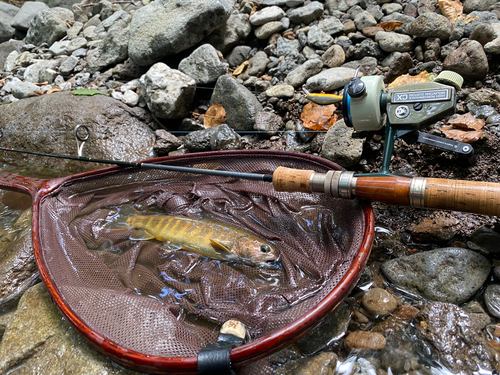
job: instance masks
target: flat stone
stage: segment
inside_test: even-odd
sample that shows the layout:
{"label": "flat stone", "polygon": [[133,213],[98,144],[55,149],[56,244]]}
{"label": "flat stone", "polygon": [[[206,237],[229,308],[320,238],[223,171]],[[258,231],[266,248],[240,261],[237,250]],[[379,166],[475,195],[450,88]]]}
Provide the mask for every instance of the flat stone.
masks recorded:
{"label": "flat stone", "polygon": [[344,345],[349,352],[356,349],[363,350],[375,350],[384,348],[386,344],[386,339],[382,334],[373,332],[363,331],[356,331],[351,333],[346,337],[344,341]]}
{"label": "flat stone", "polygon": [[381,269],[384,275],[394,284],[410,292],[431,300],[458,304],[469,300],[485,282],[489,274],[491,266],[488,260],[478,253],[462,248],[449,247],[435,250],[427,251],[383,262]]}

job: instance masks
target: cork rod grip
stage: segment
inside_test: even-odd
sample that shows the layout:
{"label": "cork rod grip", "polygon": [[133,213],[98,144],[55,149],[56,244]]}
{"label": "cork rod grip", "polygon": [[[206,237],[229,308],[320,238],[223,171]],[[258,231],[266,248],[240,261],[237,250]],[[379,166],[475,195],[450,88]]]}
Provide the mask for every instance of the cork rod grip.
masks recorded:
{"label": "cork rod grip", "polygon": [[500,183],[469,181],[427,178],[424,196],[424,208],[462,211],[488,215],[500,216]]}
{"label": "cork rod grip", "polygon": [[314,171],[312,170],[304,170],[292,169],[280,166],[274,171],[273,176],[273,186],[276,191],[299,192],[304,192],[311,193],[310,182],[310,178]]}

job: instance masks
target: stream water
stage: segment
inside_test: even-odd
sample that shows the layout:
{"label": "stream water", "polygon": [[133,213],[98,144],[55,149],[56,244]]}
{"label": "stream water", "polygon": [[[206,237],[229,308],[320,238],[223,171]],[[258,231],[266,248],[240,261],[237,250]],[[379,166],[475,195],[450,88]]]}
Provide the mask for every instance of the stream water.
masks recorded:
{"label": "stream water", "polygon": [[[352,352],[342,358],[337,364],[335,374],[341,375],[364,374],[396,374],[449,375],[453,373],[447,369],[437,360],[437,354],[432,347],[424,342],[417,336],[414,324],[409,322],[395,325],[390,333],[386,335],[387,344],[383,350],[369,350]],[[31,198],[27,195],[0,189],[0,251],[15,239],[18,234],[29,227],[31,222],[30,213]],[[1,172],[9,172],[36,178],[52,178],[61,177],[62,174],[47,168],[43,168],[19,159],[1,158]],[[391,256],[387,251],[377,250],[377,243],[384,242],[393,234],[390,230],[381,227],[376,231],[375,246],[376,253],[372,254],[372,260],[386,258]],[[303,227],[312,232],[316,231],[318,222],[310,219],[310,210],[305,210],[300,216]],[[366,281],[364,275],[357,287],[358,293],[372,286],[371,276]],[[341,350],[336,343],[330,344],[328,348],[340,354]],[[400,296],[404,303],[411,304],[416,302],[407,296]],[[492,371],[480,371],[476,374],[492,374]],[[6,307],[0,306],[0,312],[5,312]],[[356,298],[352,296],[348,298]]]}

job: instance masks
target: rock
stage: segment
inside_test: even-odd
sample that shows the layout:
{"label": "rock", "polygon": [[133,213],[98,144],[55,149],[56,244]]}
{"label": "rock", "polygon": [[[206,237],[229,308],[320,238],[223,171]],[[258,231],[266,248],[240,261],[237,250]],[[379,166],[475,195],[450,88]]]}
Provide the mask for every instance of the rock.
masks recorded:
{"label": "rock", "polygon": [[71,40],[67,48],[67,50],[69,54],[73,54],[76,51],[82,49],[87,46],[87,41],[85,38],[81,37],[75,37],[75,38]]}
{"label": "rock", "polygon": [[275,113],[269,112],[259,112],[255,117],[254,129],[260,133],[265,134],[269,136],[276,135],[278,131],[284,128],[284,122],[281,116],[276,115]]}
{"label": "rock", "polygon": [[180,61],[178,69],[179,70],[196,81],[196,84],[206,84],[214,82],[221,76],[227,73],[229,64],[221,62],[219,57],[215,48],[209,44],[204,44],[196,49],[186,58]]}
{"label": "rock", "polygon": [[172,119],[181,118],[185,117],[189,113],[189,109],[194,97],[195,92],[196,82],[192,78],[177,70],[172,69],[163,63],[155,63],[140,79],[140,91],[153,115],[159,118]]}
{"label": "rock", "polygon": [[252,28],[248,20],[249,18],[247,14],[233,12],[224,25],[210,34],[206,40],[210,44],[223,53],[236,46],[241,40],[245,40],[251,32]]}
{"label": "rock", "polygon": [[273,86],[266,90],[265,94],[269,97],[284,98],[292,98],[294,95],[294,91],[295,93],[294,87],[290,85],[284,85],[283,84],[279,85]]}
{"label": "rock", "polygon": [[380,48],[386,52],[410,52],[413,48],[413,39],[408,35],[391,32],[379,31],[375,36],[375,41],[379,43]]}
{"label": "rock", "polygon": [[254,76],[259,77],[263,75],[269,62],[269,59],[267,55],[264,51],[258,51],[250,60],[247,68],[240,78],[244,80],[249,76]]}
{"label": "rock", "polygon": [[125,104],[126,104],[130,106],[136,106],[138,103],[140,98],[138,94],[131,90],[126,90],[123,94],[123,98],[120,100]]}
{"label": "rock", "polygon": [[466,40],[456,50],[449,53],[443,63],[443,69],[453,71],[460,74],[465,80],[474,79],[484,79],[489,69],[487,57],[480,43],[473,40]]}
{"label": "rock", "polygon": [[363,147],[364,139],[352,138],[353,129],[346,126],[343,119],[331,126],[326,135],[321,152],[321,156],[334,162],[346,168],[350,167],[357,164],[361,157]]}
{"label": "rock", "polygon": [[252,15],[250,16],[249,21],[253,26],[257,26],[262,25],[269,22],[281,20],[285,15],[284,11],[281,7],[275,6],[270,6],[257,11]]}
{"label": "rock", "polygon": [[155,131],[156,139],[154,146],[154,150],[157,155],[161,156],[166,155],[170,152],[177,149],[182,145],[182,141],[178,138],[172,134],[163,129],[159,129]]}
{"label": "rock", "polygon": [[327,316],[325,320],[318,325],[297,341],[297,344],[301,351],[305,355],[310,355],[318,352],[328,346],[340,340],[344,336],[347,331],[351,313],[349,307],[346,303],[342,302],[334,311],[333,313]]}
{"label": "rock", "polygon": [[241,138],[235,131],[226,124],[224,124],[211,128],[212,130],[209,141],[210,143],[210,148],[212,151],[227,150],[233,150],[240,149],[242,145]]}
{"label": "rock", "polygon": [[257,39],[267,39],[272,35],[281,31],[285,28],[282,22],[278,21],[273,21],[275,22],[270,22],[256,28],[254,32]]}
{"label": "rock", "polygon": [[296,24],[300,24],[304,23],[306,25],[319,18],[324,13],[324,8],[323,4],[317,1],[313,1],[308,4],[304,6],[294,9],[288,14],[289,20]]}
{"label": "rock", "polygon": [[332,91],[344,87],[354,75],[355,69],[339,67],[340,68],[333,68],[325,70],[318,74],[307,79],[306,84],[306,88],[310,91],[315,91],[319,92],[324,91]]}
{"label": "rock", "polygon": [[500,228],[497,226],[491,228],[484,226],[475,231],[467,242],[467,246],[472,249],[481,252],[485,254],[491,253],[496,254],[500,253],[500,234],[498,231]]}
{"label": "rock", "polygon": [[414,67],[413,60],[409,53],[402,53],[392,61],[392,62],[389,66],[389,71],[384,79],[384,83],[390,83],[398,77],[404,74],[408,74],[409,70]]}
{"label": "rock", "polygon": [[231,52],[227,58],[230,67],[237,67],[241,65],[244,61],[248,60],[249,55],[251,50],[251,47],[242,45],[244,46],[236,46]]}
{"label": "rock", "polygon": [[490,272],[491,266],[487,259],[480,255],[467,249],[452,247],[418,253],[412,255],[391,260],[383,263],[381,269],[383,273],[391,282],[408,291],[434,301],[454,303],[462,303],[470,299],[484,283]]}
{"label": "rock", "polygon": [[368,57],[373,57],[378,59],[383,57],[385,55],[381,49],[378,44],[370,39],[365,39],[360,43],[355,45],[353,53],[352,58],[356,60],[362,59]]}
{"label": "rock", "polygon": [[[73,95],[68,92],[59,92],[18,101],[9,106],[0,106],[0,128],[5,131],[14,133],[9,138],[9,146],[21,149],[30,144],[30,150],[55,154],[76,155],[76,146],[73,131],[76,124],[86,124],[92,133],[83,150],[85,156],[103,159],[113,159],[129,161],[143,160],[153,156],[154,137],[151,133],[148,123],[152,120],[145,110],[137,107],[133,108],[104,95],[84,96]],[[59,168],[69,175],[74,169],[82,171],[82,162],[59,159],[44,160],[37,157],[22,156],[29,161],[34,159],[39,166],[49,165],[53,168]],[[92,169],[96,168],[95,164],[89,163],[87,168]],[[19,129],[24,129],[24,132],[13,132]],[[132,149],[129,144],[135,144]],[[120,129],[127,129],[126,133]]]}
{"label": "rock", "polygon": [[128,51],[130,57],[137,65],[149,65],[167,56],[175,54],[193,46],[199,42],[207,35],[224,24],[230,15],[232,0],[207,1],[199,0],[178,3],[166,0],[158,0],[148,4],[135,13],[130,24],[130,37]]}
{"label": "rock", "polygon": [[[29,287],[33,285],[38,278],[39,274],[33,253],[31,237],[31,211],[29,208],[24,210],[14,223],[12,224],[10,229],[1,234],[0,241],[0,255],[2,262],[0,265],[0,306],[4,306],[22,295]],[[17,192],[17,201],[25,201],[27,197]]]}
{"label": "rock", "polygon": [[328,34],[327,34],[322,31],[316,26],[312,26],[309,31],[307,37],[307,41],[310,46],[318,49],[325,50],[329,48],[334,42],[332,37]]}
{"label": "rock", "polygon": [[41,83],[45,82],[52,83],[57,75],[56,69],[60,66],[60,60],[40,60],[35,63],[31,65],[25,70],[24,75],[24,80],[28,82],[37,83]]}
{"label": "rock", "polygon": [[500,318],[500,284],[490,284],[486,289],[484,296],[484,300],[489,313],[495,317]]}
{"label": "rock", "polygon": [[324,352],[312,357],[301,358],[295,361],[289,361],[283,366],[278,368],[275,373],[277,375],[291,375],[289,374],[298,375],[334,375],[338,359],[338,356],[332,352]]}
{"label": "rock", "polygon": [[485,11],[489,10],[489,8],[497,2],[493,0],[465,0],[463,3],[463,9],[465,13],[471,13],[474,11]]}
{"label": "rock", "polygon": [[98,47],[89,51],[87,55],[87,61],[86,70],[91,74],[104,69],[109,66],[123,61],[128,57],[129,29],[124,21],[118,21],[110,27],[103,41]]}
{"label": "rock", "polygon": [[498,23],[498,18],[496,14],[492,12],[482,12],[474,11],[467,15],[467,16],[464,20],[465,24],[464,33],[464,37],[468,37],[478,25],[483,24],[494,24]]}
{"label": "rock", "polygon": [[313,59],[312,60],[308,60],[298,67],[296,68],[287,75],[284,82],[296,88],[300,87],[305,83],[307,79],[321,72],[323,66],[323,62],[321,60]]}
{"label": "rock", "polygon": [[221,76],[217,81],[211,99],[211,105],[215,102],[219,103],[225,108],[227,119],[226,121],[228,126],[237,131],[252,130],[255,122],[255,117],[258,112],[262,111],[262,106],[253,94],[247,89],[230,76]]}
{"label": "rock", "polygon": [[72,9],[72,8],[73,5],[82,2],[78,0],[44,0],[44,1],[50,8],[59,7],[70,9]]}
{"label": "rock", "polygon": [[469,316],[471,320],[471,324],[472,328],[478,331],[485,329],[487,325],[491,324],[491,319],[489,315],[485,312],[480,303],[475,301],[470,301],[472,302],[467,303],[461,307]]}
{"label": "rock", "polygon": [[386,344],[386,339],[380,333],[364,331],[356,331],[351,333],[345,338],[344,343],[345,348],[349,352],[356,349],[363,350],[375,350],[384,348]]}
{"label": "rock", "polygon": [[8,41],[13,37],[15,33],[15,29],[10,25],[12,21],[13,17],[9,15],[6,13],[0,11],[0,43],[2,43]]}
{"label": "rock", "polygon": [[340,45],[336,44],[328,48],[325,52],[321,57],[321,61],[327,66],[331,68],[336,68],[341,66],[345,61],[345,53],[343,48]]}
{"label": "rock", "polygon": [[319,21],[318,26],[319,29],[323,32],[327,34],[332,36],[341,33],[345,30],[345,27],[339,19],[332,17],[328,18],[325,18]]}
{"label": "rock", "polygon": [[412,238],[416,241],[426,243],[431,242],[446,243],[454,237],[457,227],[460,223],[458,220],[447,215],[438,215],[433,218],[425,218],[414,227],[411,232]]}
{"label": "rock", "polygon": [[3,2],[1,2],[0,5],[0,12],[3,13],[11,18],[14,17],[19,12],[20,8],[9,3]]}
{"label": "rock", "polygon": [[364,293],[363,297],[361,302],[363,307],[373,316],[378,317],[385,317],[391,314],[397,307],[397,301],[390,293],[383,289],[379,288],[372,288]]}
{"label": "rock", "polygon": [[67,32],[68,28],[66,20],[74,20],[73,13],[68,9],[56,7],[54,8],[43,10],[37,13],[32,19],[26,37],[26,43],[37,45],[44,43],[51,45],[65,36]]}
{"label": "rock", "polygon": [[354,20],[357,30],[362,30],[367,27],[371,27],[376,26],[378,22],[375,19],[370,13],[366,11],[361,12],[355,16]]}
{"label": "rock", "polygon": [[66,40],[62,41],[57,41],[53,43],[49,49],[50,52],[55,56],[63,55],[67,55],[68,53],[68,48],[71,42],[72,41]]}
{"label": "rock", "polygon": [[425,38],[430,37],[437,37],[444,41],[448,40],[451,34],[452,30],[452,26],[450,21],[445,17],[436,13],[429,12],[421,15],[411,23],[407,25],[406,30],[407,33],[416,37],[421,37]]}
{"label": "rock", "polygon": [[484,51],[487,53],[496,54],[500,54],[500,24],[492,24],[492,27],[495,33],[496,38],[489,42],[484,45]]}
{"label": "rock", "polygon": [[39,90],[38,86],[32,83],[28,82],[21,82],[11,87],[11,91],[13,96],[18,99],[22,99],[37,95],[35,92]]}
{"label": "rock", "polygon": [[30,23],[36,14],[43,10],[50,9],[44,2],[36,1],[30,1],[25,3],[24,3],[14,17],[11,22],[12,27],[18,30],[26,31],[29,29]]}
{"label": "rock", "polygon": [[21,51],[21,47],[25,44],[21,41],[11,40],[6,42],[0,43],[0,70],[3,70],[7,57],[11,52],[15,51],[18,53],[22,52]]}
{"label": "rock", "polygon": [[427,303],[415,319],[416,323],[417,333],[420,338],[426,340],[431,347],[436,350],[442,363],[450,370],[454,373],[465,373],[469,374],[478,371],[492,371],[491,362],[493,359],[487,347],[484,337],[480,332],[473,329],[469,316],[461,308],[449,303]]}
{"label": "rock", "polygon": [[39,283],[28,290],[20,300],[18,309],[8,324],[4,333],[0,350],[0,372],[4,373],[29,371],[36,368],[44,368],[44,374],[51,375],[66,373],[92,373],[132,375],[137,373],[120,367],[91,347],[83,338],[79,336],[53,303],[44,285]]}

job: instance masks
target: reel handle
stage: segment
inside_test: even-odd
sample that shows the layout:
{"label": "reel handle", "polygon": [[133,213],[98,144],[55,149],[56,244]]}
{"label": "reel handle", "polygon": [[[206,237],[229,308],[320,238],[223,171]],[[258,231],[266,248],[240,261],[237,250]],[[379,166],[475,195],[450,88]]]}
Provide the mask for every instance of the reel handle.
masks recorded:
{"label": "reel handle", "polygon": [[469,181],[418,177],[412,178],[394,176],[380,177],[355,177],[353,172],[330,171],[325,174],[307,170],[300,170],[278,167],[273,175],[273,185],[276,191],[303,192],[321,192],[337,198],[357,198],[380,202],[392,205],[408,206],[419,208],[460,211],[488,215],[500,216],[500,183]]}

